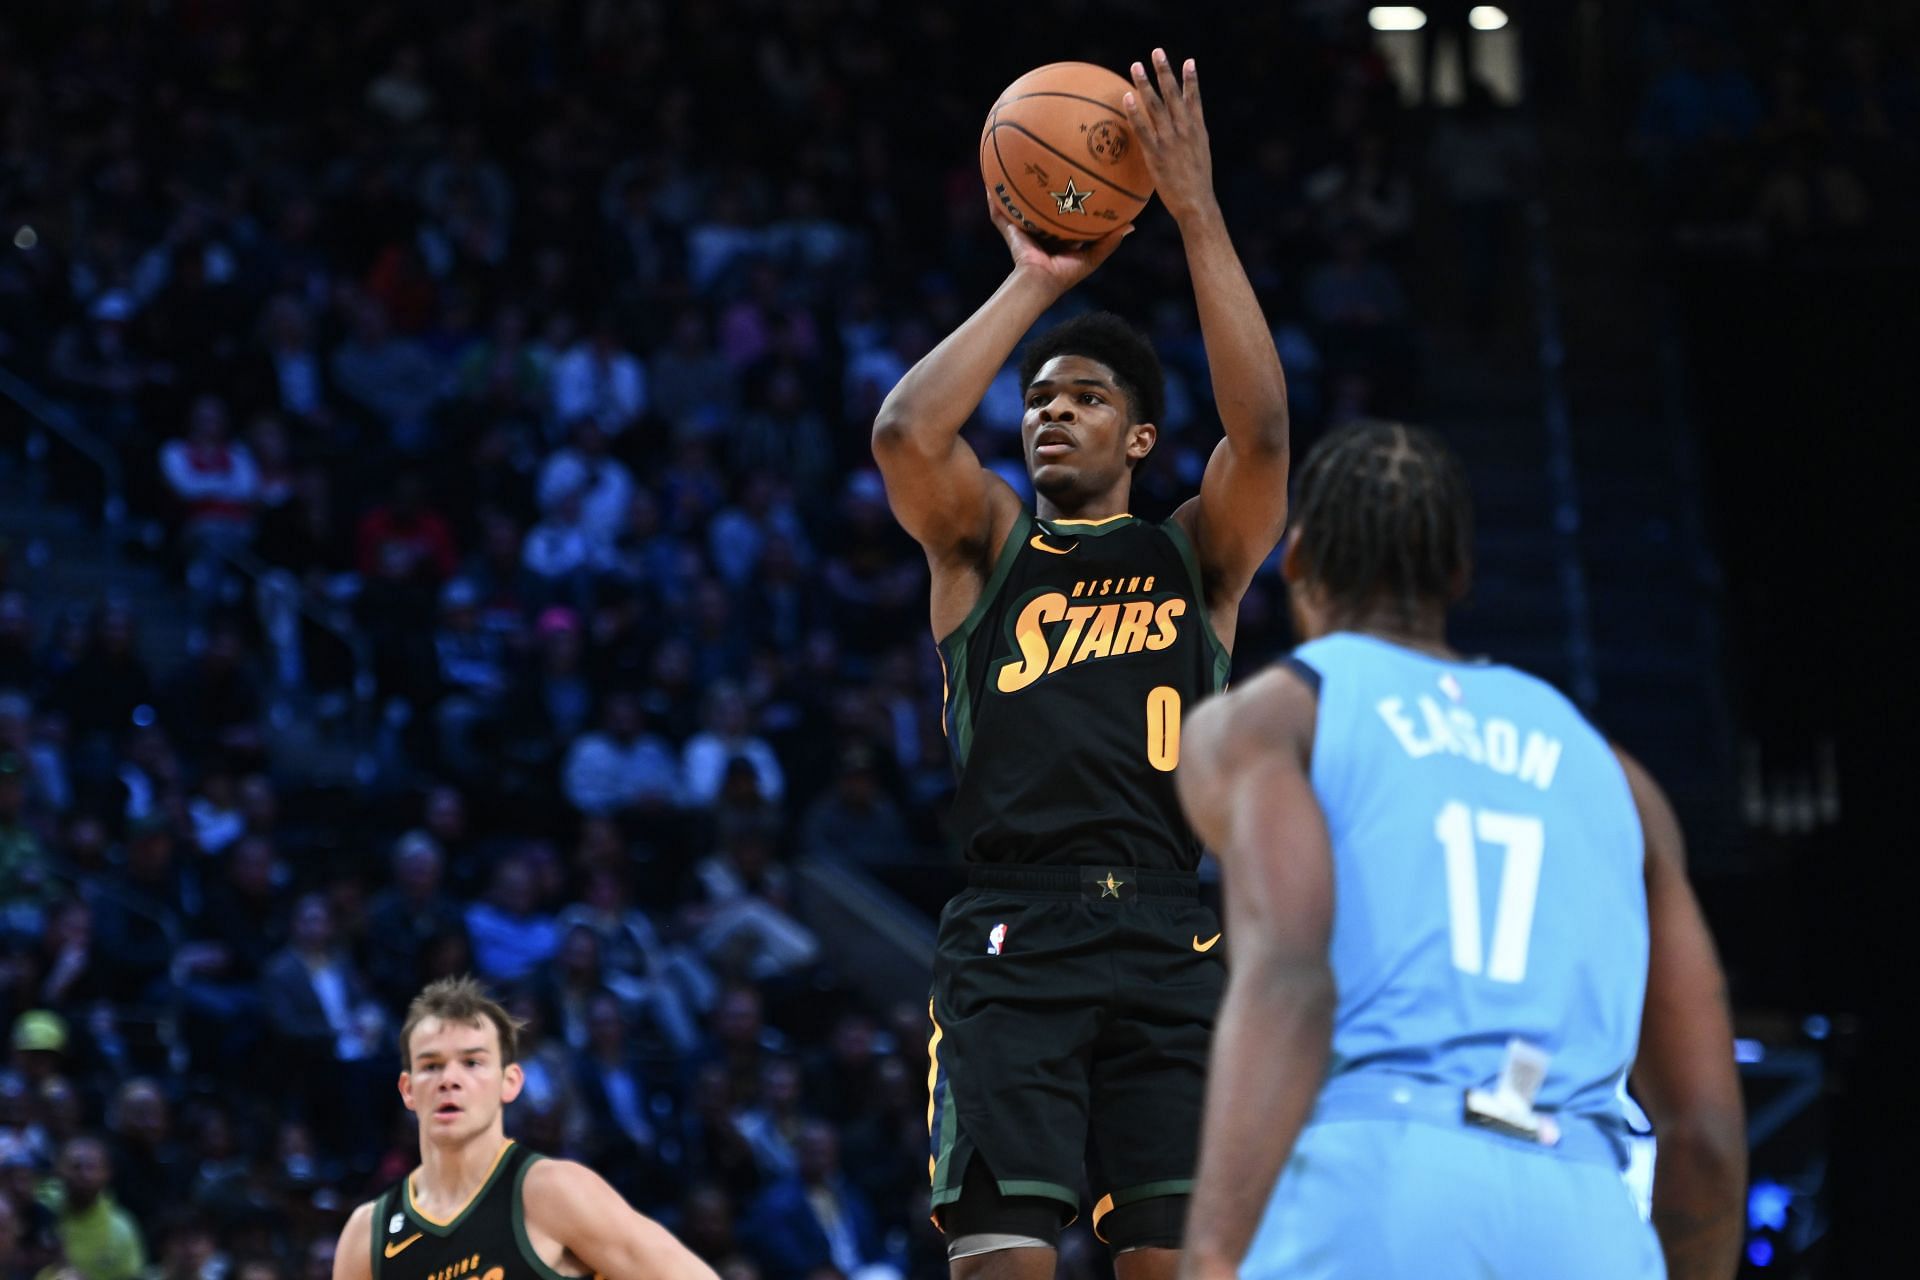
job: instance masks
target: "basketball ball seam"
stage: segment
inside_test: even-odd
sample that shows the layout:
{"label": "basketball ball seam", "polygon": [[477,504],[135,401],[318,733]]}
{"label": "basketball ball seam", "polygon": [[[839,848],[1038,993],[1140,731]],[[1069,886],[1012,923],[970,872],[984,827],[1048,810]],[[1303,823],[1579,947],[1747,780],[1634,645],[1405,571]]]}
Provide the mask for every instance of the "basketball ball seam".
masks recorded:
{"label": "basketball ball seam", "polygon": [[[1086,233],[1097,229],[1080,226],[1071,226],[1059,222],[1038,208],[1028,207],[1027,218],[1045,222],[1065,233],[1070,238],[1077,240],[1086,240],[1097,239],[1109,232],[1099,231],[1091,236]],[[995,161],[1010,189],[1018,195],[1023,205],[1032,206],[1034,202],[1028,199],[1019,189],[1005,163],[999,148],[996,127],[995,135],[992,139]],[[1031,133],[1013,124],[1009,123],[1001,127],[1015,129],[1032,139]],[[1045,146],[1039,139],[1033,138],[1035,142]],[[1076,162],[1066,161],[1079,167]]]}
{"label": "basketball ball seam", "polygon": [[[1099,171],[1090,167],[1084,162],[1064,153],[1017,122],[1012,121],[998,122],[997,111],[988,132],[996,132],[1001,128],[1011,129],[1019,132],[1064,163],[1068,164],[1106,187],[1131,199],[1145,203],[1150,197],[1141,195],[1105,178]],[[1002,172],[1011,180],[1012,176],[1002,163]],[[995,149],[996,159],[1000,159],[996,140]]]}
{"label": "basketball ball seam", "polygon": [[1123,111],[1102,100],[1088,96],[1054,90],[1040,90],[1001,99],[993,108],[994,112],[1012,103],[1033,98],[1053,97],[1069,99],[1084,102],[1110,112],[1124,121],[1127,117]]}

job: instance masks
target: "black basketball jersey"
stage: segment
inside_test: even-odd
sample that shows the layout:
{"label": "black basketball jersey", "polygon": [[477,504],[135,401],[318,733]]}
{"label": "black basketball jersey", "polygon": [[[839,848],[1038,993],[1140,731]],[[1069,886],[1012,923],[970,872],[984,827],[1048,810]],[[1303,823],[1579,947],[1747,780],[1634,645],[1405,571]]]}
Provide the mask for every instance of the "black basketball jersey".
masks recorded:
{"label": "black basketball jersey", "polygon": [[1201,849],[1180,811],[1173,781],[1183,713],[1225,684],[1230,657],[1211,629],[1191,541],[1173,522],[1155,525],[1125,514],[1100,521],[1042,520],[1022,512],[970,617],[939,646],[946,676],[945,725],[959,780],[952,818],[967,861],[1006,864],[1115,864],[1186,872],[1197,867]]}
{"label": "black basketball jersey", "polygon": [[373,1280],[579,1280],[552,1269],[535,1254],[526,1233],[520,1191],[527,1169],[542,1156],[511,1140],[502,1149],[489,1176],[465,1208],[451,1219],[439,1222],[421,1213],[413,1204],[411,1175],[375,1201],[371,1248]]}

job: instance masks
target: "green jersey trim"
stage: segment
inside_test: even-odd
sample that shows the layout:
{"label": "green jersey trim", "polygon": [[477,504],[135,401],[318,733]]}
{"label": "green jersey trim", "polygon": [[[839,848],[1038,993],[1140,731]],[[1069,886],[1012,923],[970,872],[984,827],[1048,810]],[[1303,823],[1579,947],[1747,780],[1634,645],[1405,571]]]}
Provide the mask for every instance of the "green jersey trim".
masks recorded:
{"label": "green jersey trim", "polygon": [[514,1236],[524,1260],[543,1280],[588,1280],[584,1275],[570,1275],[558,1271],[546,1263],[533,1248],[526,1228],[523,1201],[523,1185],[529,1170],[544,1157],[535,1152],[522,1162],[516,1174],[512,1191],[511,1218]]}
{"label": "green jersey trim", "polygon": [[1032,516],[1023,509],[1010,530],[992,571],[976,603],[966,618],[952,633],[936,642],[942,647],[969,636],[986,614],[1011,570],[1034,522]]}
{"label": "green jersey trim", "polygon": [[1226,687],[1231,666],[1231,653],[1217,635],[1212,624],[1210,610],[1195,549],[1184,527],[1174,520],[1169,520],[1160,526],[1174,544],[1191,581],[1206,640],[1213,656],[1213,684],[1215,692]]}
{"label": "green jersey trim", "polygon": [[382,1275],[383,1255],[382,1235],[383,1225],[387,1219],[387,1207],[392,1196],[392,1189],[381,1193],[375,1203],[369,1233],[371,1275],[377,1280]]}
{"label": "green jersey trim", "polygon": [[515,1141],[509,1138],[503,1144],[486,1178],[461,1210],[451,1218],[444,1221],[436,1220],[422,1211],[414,1200],[412,1193],[412,1173],[402,1182],[406,1207],[422,1229],[435,1236],[445,1238],[454,1234],[461,1224],[486,1197],[506,1165],[508,1153],[515,1147]]}

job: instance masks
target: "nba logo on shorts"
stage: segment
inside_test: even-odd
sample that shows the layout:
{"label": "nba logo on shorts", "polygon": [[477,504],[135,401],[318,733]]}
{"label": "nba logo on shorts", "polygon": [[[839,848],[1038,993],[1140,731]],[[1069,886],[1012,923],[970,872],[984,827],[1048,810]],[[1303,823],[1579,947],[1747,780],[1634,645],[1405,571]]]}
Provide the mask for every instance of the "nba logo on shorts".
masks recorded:
{"label": "nba logo on shorts", "polygon": [[1003,922],[994,926],[989,935],[989,943],[986,954],[998,956],[1002,953],[1002,946],[1007,933],[1007,925]]}

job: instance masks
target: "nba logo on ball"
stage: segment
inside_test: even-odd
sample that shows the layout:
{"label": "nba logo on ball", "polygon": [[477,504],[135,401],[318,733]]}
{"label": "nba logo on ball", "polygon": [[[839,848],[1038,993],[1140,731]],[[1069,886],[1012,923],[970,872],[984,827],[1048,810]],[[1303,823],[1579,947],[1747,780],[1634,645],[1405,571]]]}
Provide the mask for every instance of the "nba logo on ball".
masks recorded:
{"label": "nba logo on ball", "polygon": [[986,954],[998,956],[1002,953],[1002,948],[1007,932],[1007,925],[1003,922],[994,926],[989,935],[989,943]]}

